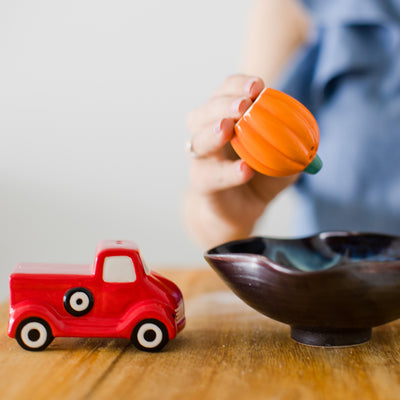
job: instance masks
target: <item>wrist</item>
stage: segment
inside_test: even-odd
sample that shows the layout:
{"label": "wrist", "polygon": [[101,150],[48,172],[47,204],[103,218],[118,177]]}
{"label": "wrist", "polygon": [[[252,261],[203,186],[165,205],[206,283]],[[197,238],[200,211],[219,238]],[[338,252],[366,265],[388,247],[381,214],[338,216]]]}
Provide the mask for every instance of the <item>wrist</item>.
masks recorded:
{"label": "wrist", "polygon": [[[264,207],[259,208],[259,212],[254,212],[258,207],[252,207],[252,212],[245,215],[235,211],[229,207],[229,193],[223,192],[212,194],[205,194],[197,192],[194,190],[190,190],[186,193],[184,205],[184,216],[187,228],[192,237],[199,243],[206,248],[212,247],[228,241],[240,239],[247,237],[252,233],[255,224],[264,211]],[[227,198],[221,198],[227,196]]]}

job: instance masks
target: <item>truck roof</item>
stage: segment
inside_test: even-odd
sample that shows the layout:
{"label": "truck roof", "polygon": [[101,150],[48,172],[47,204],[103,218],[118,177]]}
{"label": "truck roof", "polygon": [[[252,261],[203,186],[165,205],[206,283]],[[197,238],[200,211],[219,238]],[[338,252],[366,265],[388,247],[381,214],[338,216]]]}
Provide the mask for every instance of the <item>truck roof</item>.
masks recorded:
{"label": "truck roof", "polygon": [[96,249],[97,253],[103,252],[103,251],[111,249],[125,249],[137,251],[139,250],[137,245],[135,242],[127,240],[104,240],[100,242],[99,242]]}

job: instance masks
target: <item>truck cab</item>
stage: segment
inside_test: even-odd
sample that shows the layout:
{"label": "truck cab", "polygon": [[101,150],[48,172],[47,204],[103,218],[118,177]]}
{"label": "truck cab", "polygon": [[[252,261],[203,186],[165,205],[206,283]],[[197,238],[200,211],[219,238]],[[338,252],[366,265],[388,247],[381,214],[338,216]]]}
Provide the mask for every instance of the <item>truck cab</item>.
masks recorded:
{"label": "truck cab", "polygon": [[150,271],[144,261],[136,244],[130,241],[103,241],[98,244],[93,265],[38,264],[24,263],[15,266],[10,276],[10,313],[8,335],[13,338],[25,349],[35,351],[42,350],[50,344],[54,337],[96,337],[129,338],[138,349],[146,351],[159,351],[184,327],[185,321],[183,297],[178,287],[172,282],[154,271]]}

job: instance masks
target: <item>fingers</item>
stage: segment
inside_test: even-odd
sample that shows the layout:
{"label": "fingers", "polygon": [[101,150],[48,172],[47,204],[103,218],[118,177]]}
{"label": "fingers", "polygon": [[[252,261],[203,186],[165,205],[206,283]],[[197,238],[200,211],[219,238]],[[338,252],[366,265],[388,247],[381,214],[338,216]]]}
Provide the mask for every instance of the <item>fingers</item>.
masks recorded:
{"label": "fingers", "polygon": [[256,77],[252,77],[245,75],[232,75],[225,80],[221,86],[221,87],[216,90],[213,95],[215,97],[223,95],[241,96],[250,97],[253,101],[258,96],[264,87],[264,83],[260,78]]}
{"label": "fingers", "polygon": [[231,118],[224,118],[216,123],[215,125],[211,125],[204,128],[203,131],[193,136],[189,146],[191,146],[190,150],[195,157],[196,158],[201,158],[214,153],[221,149],[229,142],[233,135],[235,121]]}
{"label": "fingers", "polygon": [[236,97],[231,95],[229,96],[224,96],[214,97],[200,107],[194,110],[189,114],[188,123],[189,130],[194,134],[213,123],[215,123],[224,118],[231,118],[237,121],[249,107],[252,103],[252,100],[248,97]]}
{"label": "fingers", "polygon": [[212,99],[199,110],[191,115],[189,122],[189,128],[192,132],[191,145],[191,151],[195,153],[197,157],[203,157],[220,151],[233,136],[235,123],[252,104],[251,98],[235,98],[231,97],[221,97]]}
{"label": "fingers", "polygon": [[257,97],[264,87],[262,80],[258,78],[241,75],[236,75],[227,78],[220,88],[213,94],[209,101],[200,107],[194,110],[189,114],[188,121],[189,130],[194,134],[206,126],[213,122],[215,123],[222,118],[232,118],[238,120],[252,103],[253,100]]}
{"label": "fingers", "polygon": [[241,185],[249,181],[254,175],[254,171],[242,160],[231,161],[227,160],[221,160],[214,158],[216,159],[198,160],[194,160],[191,166],[191,180],[193,188],[200,193],[208,194]]}
{"label": "fingers", "polygon": [[264,83],[259,78],[242,75],[235,75],[226,79],[219,89],[215,91],[210,99],[203,105],[190,113],[188,119],[188,126],[191,133],[191,138],[188,149],[191,156],[191,183],[199,192],[210,193],[226,189],[246,183],[253,177],[254,171],[242,160],[232,161],[230,152],[231,148],[227,145],[234,134],[234,125],[252,104],[254,100],[264,88]]}

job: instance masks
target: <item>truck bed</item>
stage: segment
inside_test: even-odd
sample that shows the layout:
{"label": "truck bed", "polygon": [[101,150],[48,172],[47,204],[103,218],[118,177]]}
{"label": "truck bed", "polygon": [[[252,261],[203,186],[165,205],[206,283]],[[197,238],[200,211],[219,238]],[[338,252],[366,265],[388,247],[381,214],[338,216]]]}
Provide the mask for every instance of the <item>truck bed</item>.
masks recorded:
{"label": "truck bed", "polygon": [[94,271],[92,265],[61,264],[45,263],[21,263],[16,265],[12,271],[12,274],[47,274],[70,275],[92,275]]}

